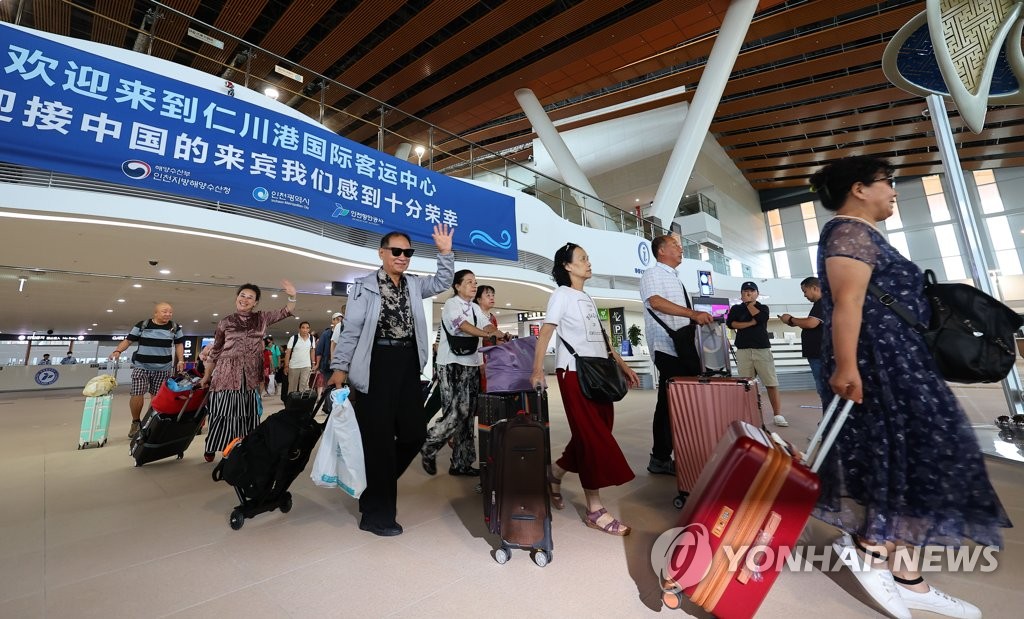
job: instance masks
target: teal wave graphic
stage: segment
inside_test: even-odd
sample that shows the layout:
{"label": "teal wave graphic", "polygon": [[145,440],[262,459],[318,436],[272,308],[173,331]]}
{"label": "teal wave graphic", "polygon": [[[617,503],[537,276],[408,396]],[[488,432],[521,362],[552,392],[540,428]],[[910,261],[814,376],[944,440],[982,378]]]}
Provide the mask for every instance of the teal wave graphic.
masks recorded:
{"label": "teal wave graphic", "polygon": [[501,230],[501,242],[497,241],[484,231],[478,230],[472,230],[469,239],[471,244],[480,244],[505,249],[509,249],[512,242],[512,237],[508,230]]}

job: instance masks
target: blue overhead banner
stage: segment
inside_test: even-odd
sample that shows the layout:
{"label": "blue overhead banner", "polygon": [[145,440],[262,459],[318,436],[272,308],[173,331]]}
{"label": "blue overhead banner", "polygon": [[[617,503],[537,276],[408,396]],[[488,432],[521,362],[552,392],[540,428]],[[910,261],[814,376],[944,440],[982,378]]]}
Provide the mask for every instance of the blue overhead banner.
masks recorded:
{"label": "blue overhead banner", "polygon": [[339,136],[323,128],[230,96],[110,59],[4,24],[0,25],[0,160],[157,191],[281,212],[381,233],[399,229],[419,241],[431,243],[432,227],[441,222],[455,227],[455,248],[515,260],[517,256],[514,198],[430,171]]}

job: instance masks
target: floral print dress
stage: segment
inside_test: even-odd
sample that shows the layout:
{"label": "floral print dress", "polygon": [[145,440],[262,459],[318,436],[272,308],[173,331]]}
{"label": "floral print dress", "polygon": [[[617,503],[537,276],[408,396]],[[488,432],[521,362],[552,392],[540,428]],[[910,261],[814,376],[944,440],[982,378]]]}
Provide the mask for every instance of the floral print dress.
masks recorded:
{"label": "floral print dress", "polygon": [[[966,538],[985,545],[1001,546],[1001,528],[1012,526],[991,484],[975,434],[949,386],[941,376],[920,334],[867,292],[857,350],[857,364],[863,383],[864,403],[854,407],[821,472],[822,490],[815,517],[871,541],[900,541],[914,546],[929,545],[960,546]],[[819,241],[818,269],[825,317],[822,355],[825,384],[835,369],[831,333],[844,327],[832,323],[833,300],[824,264],[827,257],[840,256],[862,261],[873,268],[871,280],[928,323],[930,309],[923,294],[923,274],[917,266],[897,252],[872,225],[857,220],[836,218],[825,225]],[[831,392],[821,394],[826,405],[832,398]]]}

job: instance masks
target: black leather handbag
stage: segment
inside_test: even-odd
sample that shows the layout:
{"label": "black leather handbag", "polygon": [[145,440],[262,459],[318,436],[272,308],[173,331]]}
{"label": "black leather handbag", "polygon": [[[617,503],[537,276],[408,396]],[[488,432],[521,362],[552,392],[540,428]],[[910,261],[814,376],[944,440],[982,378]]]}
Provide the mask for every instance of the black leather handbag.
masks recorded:
{"label": "black leather handbag", "polygon": [[966,284],[938,284],[932,270],[926,270],[924,293],[931,307],[932,313],[929,326],[919,322],[909,308],[897,302],[895,297],[873,283],[869,283],[869,291],[901,318],[921,334],[930,350],[941,374],[948,381],[965,383],[996,382],[1003,380],[1012,369],[1016,360],[1015,333],[1024,322],[1013,310],[984,292]]}
{"label": "black leather handbag", "polygon": [[[456,336],[451,334],[448,330],[442,317],[441,326],[445,333],[451,352],[457,356],[467,356],[475,353],[479,347],[479,342],[480,338],[475,336]],[[473,315],[475,321],[475,310],[473,310]]]}
{"label": "black leather handbag", "polygon": [[602,327],[602,335],[604,336],[608,357],[579,356],[571,345],[559,336],[560,340],[569,352],[575,357],[577,378],[582,393],[586,398],[595,402],[608,403],[620,401],[628,391],[628,385],[622,372],[613,358],[607,337]]}

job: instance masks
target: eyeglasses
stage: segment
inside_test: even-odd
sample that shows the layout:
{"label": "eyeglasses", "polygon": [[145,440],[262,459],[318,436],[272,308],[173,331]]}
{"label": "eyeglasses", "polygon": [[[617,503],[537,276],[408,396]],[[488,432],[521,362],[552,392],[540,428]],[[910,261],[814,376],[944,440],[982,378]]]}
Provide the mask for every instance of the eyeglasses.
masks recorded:
{"label": "eyeglasses", "polygon": [[413,256],[415,249],[413,248],[409,248],[405,249],[396,247],[388,247],[383,249],[389,249],[393,257],[397,257],[403,255],[408,258],[410,258]]}
{"label": "eyeglasses", "polygon": [[896,177],[891,175],[886,177],[878,178],[872,180],[871,183],[880,182],[887,182],[890,186],[895,189]]}

